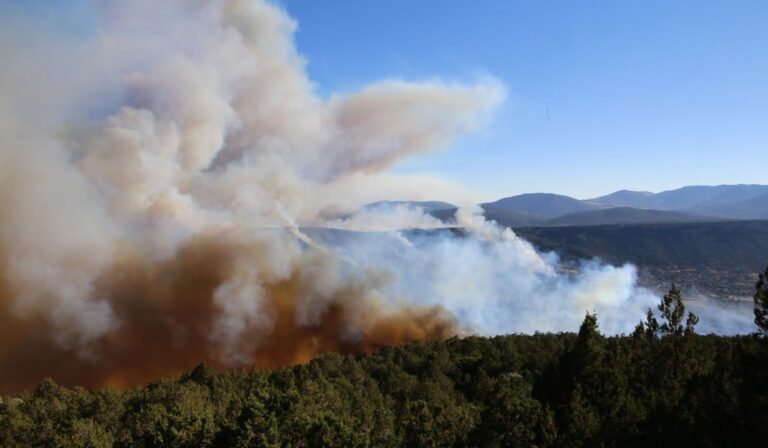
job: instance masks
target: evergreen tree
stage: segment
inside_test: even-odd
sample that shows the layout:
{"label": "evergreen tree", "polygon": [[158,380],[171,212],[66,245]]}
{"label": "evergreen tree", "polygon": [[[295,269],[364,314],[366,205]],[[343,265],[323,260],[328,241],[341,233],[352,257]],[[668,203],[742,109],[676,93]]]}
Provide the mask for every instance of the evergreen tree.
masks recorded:
{"label": "evergreen tree", "polygon": [[698,316],[694,314],[691,312],[689,312],[686,321],[685,330],[685,334],[695,334],[695,326],[698,324],[699,320]]}
{"label": "evergreen tree", "polygon": [[695,334],[695,326],[699,323],[699,318],[693,313],[689,312],[684,322],[683,319],[685,315],[685,307],[681,296],[681,292],[673,282],[668,293],[664,295],[657,308],[663,320],[661,325],[650,308],[648,309],[645,322],[640,322],[635,328],[632,336],[639,337],[645,336],[650,339],[662,336],[677,336],[691,334]]}
{"label": "evergreen tree", "polygon": [[768,335],[768,269],[767,267],[765,273],[760,274],[756,286],[756,291],[754,296],[755,308],[754,307],[755,323],[758,328],[758,334],[764,337]]}
{"label": "evergreen tree", "polygon": [[560,446],[578,446],[589,445],[601,430],[601,420],[600,416],[603,409],[602,391],[606,372],[604,368],[604,341],[598,330],[599,326],[595,313],[587,313],[580,327],[575,346],[563,362],[563,372],[566,379],[567,400],[561,408],[561,424],[563,432],[559,442]]}
{"label": "evergreen tree", "polygon": [[578,347],[584,350],[589,350],[601,340],[601,336],[598,329],[599,329],[596,313],[589,313],[587,312],[579,330],[578,337]]}
{"label": "evergreen tree", "polygon": [[645,337],[649,339],[653,339],[660,335],[660,327],[658,322],[654,315],[652,310],[648,308],[645,322],[642,321],[638,323],[633,333],[633,336],[638,337]]}
{"label": "evergreen tree", "polygon": [[661,302],[658,306],[658,308],[664,321],[659,328],[662,335],[669,336],[673,335],[676,336],[695,333],[695,326],[698,322],[698,317],[694,314],[689,312],[684,326],[683,323],[683,317],[685,314],[685,307],[682,300],[680,291],[673,282],[668,293],[664,295]]}

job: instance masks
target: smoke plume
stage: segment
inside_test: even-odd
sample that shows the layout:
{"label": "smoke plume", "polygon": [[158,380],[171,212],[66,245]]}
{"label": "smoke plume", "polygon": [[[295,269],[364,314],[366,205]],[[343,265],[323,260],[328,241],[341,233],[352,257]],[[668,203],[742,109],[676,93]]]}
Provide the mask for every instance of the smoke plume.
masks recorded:
{"label": "smoke plume", "polygon": [[433,196],[459,189],[428,176],[397,176],[386,171],[396,161],[449,144],[456,136],[481,124],[504,96],[504,88],[490,77],[471,84],[388,80],[325,98],[316,93],[292,40],[297,25],[283,10],[263,0],[130,1],[94,3],[94,24],[80,33],[62,33],[27,15],[10,13],[0,18],[0,332],[0,392],[29,388],[46,375],[66,384],[122,387],[176,374],[204,360],[222,367],[272,367],[302,362],[326,351],[353,353],[417,339],[440,339],[469,332],[485,333],[575,330],[585,310],[598,310],[604,330],[616,333],[630,329],[656,297],[634,286],[635,268],[586,264],[578,275],[559,274],[555,255],[538,253],[531,245],[466,208],[457,216],[464,235],[449,232],[402,233],[398,229],[446,226],[414,209],[378,216],[337,217],[364,202],[407,194]]}

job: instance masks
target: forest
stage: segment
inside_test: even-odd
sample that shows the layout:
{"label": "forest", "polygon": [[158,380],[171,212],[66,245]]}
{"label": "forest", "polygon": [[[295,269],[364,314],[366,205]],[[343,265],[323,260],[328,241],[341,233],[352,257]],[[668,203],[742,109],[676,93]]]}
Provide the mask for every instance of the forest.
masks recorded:
{"label": "forest", "polygon": [[452,446],[462,447],[697,446],[768,446],[768,271],[760,276],[755,293],[756,334],[731,337],[696,334],[696,315],[686,314],[680,292],[674,286],[632,334],[607,337],[599,332],[599,316],[587,313],[577,334],[571,333],[452,338],[444,341],[415,342],[399,347],[383,347],[373,353],[345,356],[329,353],[306,364],[270,371],[247,370],[218,372],[204,363],[180,377],[125,390],[65,388],[48,379],[31,392],[1,398],[0,407],[0,446],[102,447],[106,446],[233,447],[379,447],[392,446],[425,447]]}

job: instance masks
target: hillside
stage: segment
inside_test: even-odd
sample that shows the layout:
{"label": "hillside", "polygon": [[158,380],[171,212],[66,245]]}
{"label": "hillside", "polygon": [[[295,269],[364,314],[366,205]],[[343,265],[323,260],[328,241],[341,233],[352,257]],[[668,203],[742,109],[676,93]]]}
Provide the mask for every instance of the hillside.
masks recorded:
{"label": "hillside", "polygon": [[[567,214],[549,219],[527,213],[498,208],[485,204],[482,206],[486,219],[494,221],[500,225],[513,228],[526,227],[603,225],[691,222],[721,221],[725,219],[691,213],[679,212],[663,210],[641,209],[629,207],[614,207]],[[446,222],[454,221],[456,208],[446,208],[428,212],[434,216]]]}
{"label": "hillside", "polygon": [[[726,219],[768,219],[768,185],[719,185],[715,186],[689,186],[657,193],[640,191],[622,190],[603,196],[586,200],[580,200],[564,195],[544,193],[525,194],[503,198],[494,202],[482,204],[485,210],[497,213],[494,219],[501,224],[512,227],[526,225],[522,216],[529,216],[536,225],[591,225],[633,223],[707,221],[713,218]],[[499,211],[518,213],[508,218]]]}
{"label": "hillside", "polygon": [[595,225],[626,224],[664,223],[683,222],[698,222],[718,219],[687,213],[663,210],[643,209],[628,207],[611,207],[613,208],[602,209],[570,214],[555,218],[546,221],[546,225],[553,226],[572,226]]}
{"label": "hillside", "polygon": [[656,199],[655,202],[660,208],[669,209],[695,209],[705,207],[712,207],[724,205],[735,202],[751,199],[768,193],[768,186],[762,185],[747,185],[742,184],[738,185],[700,186],[688,186],[673,190],[661,192],[655,195]]}
{"label": "hillside", "polygon": [[[580,200],[564,195],[545,193],[534,193],[512,196],[481,204],[486,217],[508,227],[582,225],[665,223],[747,219],[768,219],[768,185],[720,185],[716,186],[688,186],[658,193],[640,191],[622,190],[603,196],[586,200]],[[367,210],[402,205],[418,207],[442,220],[452,221],[457,207],[447,202],[433,201],[381,201],[363,206]]]}
{"label": "hillside", "polygon": [[663,224],[589,226],[577,227],[544,227],[515,229],[516,233],[532,242],[543,250],[555,250],[570,258],[584,258],[596,256],[613,263],[630,261],[640,265],[701,267],[710,266],[726,266],[759,272],[768,261],[768,221],[757,221]]}
{"label": "hillside", "polygon": [[412,447],[711,446],[752,447],[768,445],[768,347],[753,337],[684,336],[660,338],[640,332],[631,337],[603,338],[596,330],[594,322],[586,318],[577,337],[574,333],[455,338],[442,342],[418,342],[399,347],[386,347],[367,355],[345,356],[329,354],[299,366],[271,371],[239,371],[218,373],[204,364],[178,378],[123,391],[67,389],[45,379],[34,392],[0,398],[0,447],[52,446],[255,447],[289,446],[304,447]]}
{"label": "hillside", "polygon": [[612,207],[623,206],[641,208],[652,208],[654,205],[654,201],[655,193],[643,191],[620,190],[613,193],[592,199],[587,200],[587,202],[603,206]]}
{"label": "hillside", "polygon": [[697,211],[715,216],[729,216],[738,217],[744,219],[763,219],[768,218],[768,194],[764,194],[750,199],[727,203],[714,205],[703,205],[696,208]]}
{"label": "hillside", "polygon": [[723,296],[734,295],[749,295],[757,274],[768,265],[768,221],[745,221],[663,224],[552,227],[519,228],[514,231],[542,250],[557,252],[567,260],[587,259],[597,257],[614,264],[631,262],[641,267],[641,274],[648,283],[666,284],[671,280],[679,282],[690,289],[697,289]]}
{"label": "hillside", "polygon": [[510,227],[537,226],[546,225],[547,221],[546,219],[536,215],[499,208],[486,204],[482,206],[486,219],[495,221],[502,225]]}
{"label": "hillside", "polygon": [[596,209],[597,206],[566,196],[562,195],[543,193],[530,193],[500,199],[494,202],[482,204],[483,208],[487,208],[525,213],[545,218],[551,218],[573,213]]}
{"label": "hillside", "polygon": [[[534,244],[541,251],[558,253],[566,264],[597,258],[616,266],[629,262],[639,267],[640,284],[662,293],[672,280],[681,285],[685,293],[701,292],[720,298],[750,298],[757,276],[768,264],[768,220],[746,221],[683,222],[678,223],[519,227],[514,229],[515,233]],[[334,245],[341,241],[371,238],[370,233],[318,228],[304,228],[305,232],[322,243]],[[451,231],[458,236],[464,235],[460,229],[446,229],[434,230],[405,231],[404,235]]]}
{"label": "hillside", "polygon": [[689,186],[657,193],[639,192],[624,190],[589,200],[585,202],[607,207],[617,207],[621,206],[682,211],[733,219],[759,219],[768,218],[768,185],[747,185]]}

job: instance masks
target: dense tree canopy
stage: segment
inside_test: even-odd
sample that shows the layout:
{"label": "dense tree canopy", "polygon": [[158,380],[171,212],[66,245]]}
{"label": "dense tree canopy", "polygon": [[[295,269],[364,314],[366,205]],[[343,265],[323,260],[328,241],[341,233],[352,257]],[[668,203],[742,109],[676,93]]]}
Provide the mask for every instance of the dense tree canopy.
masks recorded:
{"label": "dense tree canopy", "polygon": [[765,272],[760,274],[756,287],[756,291],[754,296],[755,308],[755,323],[758,329],[758,334],[764,336],[768,336],[768,268],[766,268]]}
{"label": "dense tree canopy", "polygon": [[326,355],[305,365],[269,372],[216,372],[203,365],[183,377],[125,391],[68,389],[46,380],[33,392],[5,398],[0,406],[0,446],[245,446],[506,446],[767,446],[768,438],[768,396],[765,342],[749,336],[727,337],[691,335],[685,338],[602,337],[594,315],[588,315],[578,334],[515,335],[491,338],[472,337],[436,342],[415,343],[359,356]]}
{"label": "dense tree canopy", "polygon": [[[599,333],[598,315],[587,314],[578,333],[469,337],[383,348],[372,354],[354,356],[326,355],[303,365],[272,371],[217,372],[203,364],[181,377],[123,391],[64,388],[47,379],[34,391],[0,400],[0,446],[179,447],[217,446],[228,447],[373,447],[396,446],[421,447],[454,446],[460,447],[701,446],[768,446],[768,340],[751,336],[726,337],[694,334],[692,318],[683,326],[684,310],[674,287],[660,305],[661,325],[651,311],[632,336],[605,337]],[[756,300],[765,292],[765,275],[759,284]]]}

